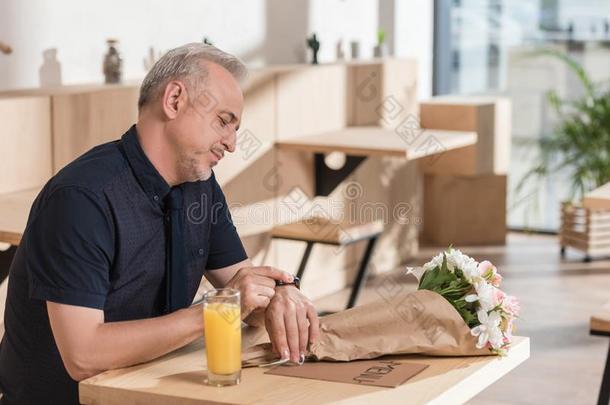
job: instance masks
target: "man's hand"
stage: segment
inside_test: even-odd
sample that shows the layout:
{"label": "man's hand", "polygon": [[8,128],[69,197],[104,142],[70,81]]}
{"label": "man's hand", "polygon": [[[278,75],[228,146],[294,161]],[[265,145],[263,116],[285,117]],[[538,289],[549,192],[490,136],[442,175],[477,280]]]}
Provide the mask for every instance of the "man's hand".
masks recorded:
{"label": "man's hand", "polygon": [[275,280],[286,282],[292,282],[293,276],[283,271],[270,267],[266,266],[264,267],[246,267],[239,269],[231,279],[226,283],[225,287],[239,290],[241,294],[241,316],[242,320],[246,318],[256,309],[266,309],[275,294]]}
{"label": "man's hand", "polygon": [[265,325],[269,335],[275,352],[280,355],[282,359],[289,359],[297,364],[306,351],[308,344],[313,344],[319,337],[319,320],[313,304],[295,287],[291,285],[277,287],[275,293],[265,313]]}

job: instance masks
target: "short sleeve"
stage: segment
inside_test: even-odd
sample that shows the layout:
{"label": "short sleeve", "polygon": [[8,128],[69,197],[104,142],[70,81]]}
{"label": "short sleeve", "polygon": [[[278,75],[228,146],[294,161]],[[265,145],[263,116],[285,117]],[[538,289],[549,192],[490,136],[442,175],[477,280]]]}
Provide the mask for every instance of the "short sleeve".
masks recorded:
{"label": "short sleeve", "polygon": [[209,254],[207,260],[206,269],[211,270],[227,267],[247,259],[247,255],[232,220],[224,194],[214,176],[212,178],[213,196],[213,202],[212,207]]}
{"label": "short sleeve", "polygon": [[87,190],[74,186],[68,186],[54,191],[45,199],[39,202],[39,207],[28,225],[20,248],[26,248],[26,265],[29,282],[29,297],[34,299],[99,309],[103,309],[109,288],[109,274],[114,252],[114,240],[111,220],[106,214],[97,196]]}

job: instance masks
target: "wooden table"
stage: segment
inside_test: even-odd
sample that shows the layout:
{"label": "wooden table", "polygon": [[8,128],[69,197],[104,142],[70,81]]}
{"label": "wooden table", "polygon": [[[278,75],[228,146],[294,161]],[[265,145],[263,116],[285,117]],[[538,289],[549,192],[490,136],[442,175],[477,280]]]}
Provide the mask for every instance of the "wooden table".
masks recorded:
{"label": "wooden table", "polygon": [[19,245],[26,226],[31,206],[41,189],[35,188],[22,191],[10,193],[0,194],[0,242],[8,243],[15,246]]}
{"label": "wooden table", "polygon": [[414,136],[412,140],[406,135],[402,138],[395,130],[379,127],[350,127],[340,130],[314,135],[279,140],[275,142],[277,148],[319,153],[341,152],[356,156],[392,156],[403,157],[410,160],[441,153],[446,151],[476,144],[478,135],[474,132],[421,129],[418,136]]}
{"label": "wooden table", "polygon": [[[149,363],[128,368],[108,371],[79,383],[80,401],[85,404],[107,405],[112,404],[179,404],[228,403],[232,404],[259,403],[301,403],[305,404],[333,402],[366,403],[430,403],[448,403],[453,404],[467,401],[520,364],[529,357],[529,338],[516,337],[510,354],[502,359],[490,356],[446,358],[419,356],[399,356],[411,362],[429,364],[428,368],[405,384],[393,389],[269,375],[264,374],[265,368],[250,368],[242,370],[242,382],[239,386],[220,388],[208,387],[203,384],[205,376],[205,352],[202,339],[177,351]],[[266,334],[263,330],[250,328],[245,330],[243,342],[245,347],[266,340]]]}
{"label": "wooden table", "polygon": [[[608,302],[593,315],[590,317],[590,333],[593,335],[610,337],[610,302]],[[598,404],[608,404],[610,400],[610,349],[609,349],[602,377],[602,381],[598,398]]]}
{"label": "wooden table", "polygon": [[[434,156],[437,158],[447,151],[474,145],[478,141],[476,132],[437,130],[414,128],[401,128],[391,129],[375,126],[357,126],[319,134],[278,140],[275,144],[278,149],[314,153],[315,195],[320,196],[327,196],[342,182],[348,178],[358,166],[368,157],[399,157],[407,160],[411,160]],[[334,152],[345,153],[345,161],[342,167],[334,169],[329,168],[326,164],[325,155]]]}

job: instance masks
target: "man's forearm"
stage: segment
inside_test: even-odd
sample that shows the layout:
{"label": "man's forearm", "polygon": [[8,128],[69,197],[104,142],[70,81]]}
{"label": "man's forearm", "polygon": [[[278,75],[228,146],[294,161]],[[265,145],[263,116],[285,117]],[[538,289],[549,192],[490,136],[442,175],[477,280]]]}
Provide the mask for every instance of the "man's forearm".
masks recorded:
{"label": "man's forearm", "polygon": [[106,370],[129,366],[151,360],[183,346],[191,342],[203,334],[203,320],[201,305],[177,311],[171,314],[155,318],[130,321],[103,323],[98,326],[93,337],[89,341],[88,347],[80,347],[81,354],[73,356],[76,364],[72,364],[71,376],[79,381]]}

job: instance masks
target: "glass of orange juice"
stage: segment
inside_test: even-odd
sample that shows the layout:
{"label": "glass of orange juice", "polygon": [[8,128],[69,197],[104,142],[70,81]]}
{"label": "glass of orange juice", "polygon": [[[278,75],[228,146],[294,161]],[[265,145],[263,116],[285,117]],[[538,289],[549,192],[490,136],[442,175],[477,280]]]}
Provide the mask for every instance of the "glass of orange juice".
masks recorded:
{"label": "glass of orange juice", "polygon": [[240,294],[238,290],[228,288],[226,289],[215,289],[205,292],[203,299],[203,312],[208,374],[207,384],[219,387],[239,384],[241,377],[241,321]]}

